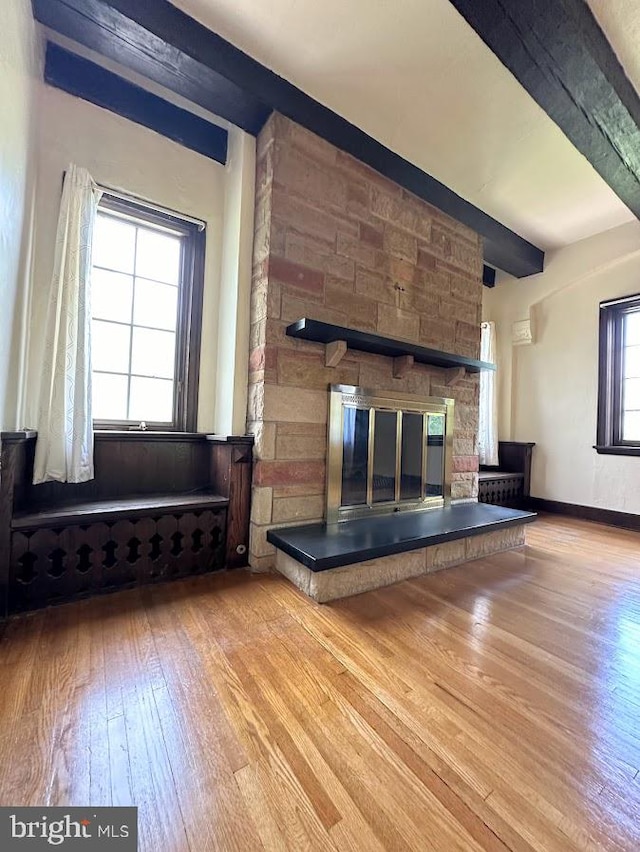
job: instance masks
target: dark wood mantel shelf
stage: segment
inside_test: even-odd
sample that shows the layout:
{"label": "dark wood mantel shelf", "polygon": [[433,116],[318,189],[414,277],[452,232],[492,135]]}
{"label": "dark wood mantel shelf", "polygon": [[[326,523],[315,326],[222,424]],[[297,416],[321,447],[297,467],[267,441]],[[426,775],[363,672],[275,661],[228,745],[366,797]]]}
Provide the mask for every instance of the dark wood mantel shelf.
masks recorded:
{"label": "dark wood mantel shelf", "polygon": [[442,368],[462,368],[469,373],[476,373],[482,370],[495,370],[494,364],[428,348],[411,342],[347,328],[308,318],[303,318],[288,326],[286,332],[289,337],[331,345],[346,344],[346,348],[397,358],[411,358],[416,362]]}

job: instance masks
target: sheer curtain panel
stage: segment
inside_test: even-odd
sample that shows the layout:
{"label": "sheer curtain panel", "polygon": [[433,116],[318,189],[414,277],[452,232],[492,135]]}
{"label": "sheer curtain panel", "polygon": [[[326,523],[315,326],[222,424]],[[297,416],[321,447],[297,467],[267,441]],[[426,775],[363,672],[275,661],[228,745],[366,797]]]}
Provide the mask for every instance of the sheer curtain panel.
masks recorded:
{"label": "sheer curtain panel", "polygon": [[56,239],[54,266],[48,301],[38,423],[34,476],[35,485],[46,481],[83,482],[93,478],[93,437],[91,387],[91,288],[90,284],[92,235],[98,204],[102,193],[85,169],[70,165],[65,173]]}
{"label": "sheer curtain panel", "polygon": [[[498,458],[497,395],[496,371],[486,370],[480,372],[479,434],[478,436],[479,464],[498,466]],[[496,328],[494,322],[483,322],[481,326],[481,347],[480,360],[496,364]]]}

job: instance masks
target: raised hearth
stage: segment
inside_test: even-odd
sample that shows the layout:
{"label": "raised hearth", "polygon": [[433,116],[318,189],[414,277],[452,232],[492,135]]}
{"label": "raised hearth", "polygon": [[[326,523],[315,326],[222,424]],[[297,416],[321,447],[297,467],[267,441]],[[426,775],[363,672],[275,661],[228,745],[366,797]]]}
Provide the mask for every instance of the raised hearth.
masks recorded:
{"label": "raised hearth", "polygon": [[315,524],[301,527],[269,531],[269,539],[277,548],[276,569],[310,597],[319,602],[327,602],[389,585],[400,581],[458,565],[502,551],[521,548],[525,543],[525,525],[536,518],[534,513],[481,504],[461,504],[454,506],[383,518],[354,520],[332,525]]}
{"label": "raised hearth", "polygon": [[311,570],[317,572],[465,538],[532,522],[537,518],[535,513],[478,503],[452,505],[441,509],[393,515],[384,517],[358,519],[337,524],[314,524],[270,530],[267,535],[269,542]]}

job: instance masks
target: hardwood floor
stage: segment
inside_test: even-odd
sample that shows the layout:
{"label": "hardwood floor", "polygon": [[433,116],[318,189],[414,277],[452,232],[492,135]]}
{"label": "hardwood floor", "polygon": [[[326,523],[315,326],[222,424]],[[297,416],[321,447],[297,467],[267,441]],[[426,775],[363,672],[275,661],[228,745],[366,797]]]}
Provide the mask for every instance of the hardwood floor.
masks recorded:
{"label": "hardwood floor", "polygon": [[137,804],[141,850],[397,850],[639,850],[640,833],[640,535],[553,516],[529,526],[527,554],[507,553],[330,605],[315,605],[281,578],[235,572],[131,591],[40,612],[8,623],[0,647],[0,805]]}

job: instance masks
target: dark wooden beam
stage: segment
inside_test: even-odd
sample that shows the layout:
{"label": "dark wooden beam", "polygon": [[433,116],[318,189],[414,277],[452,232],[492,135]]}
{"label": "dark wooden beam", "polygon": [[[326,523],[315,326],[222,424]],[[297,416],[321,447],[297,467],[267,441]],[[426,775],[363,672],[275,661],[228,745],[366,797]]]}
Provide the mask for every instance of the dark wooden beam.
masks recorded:
{"label": "dark wooden beam", "polygon": [[537,0],[533,3],[498,0],[450,0],[483,40],[636,216],[640,217],[640,100],[585,0]]}
{"label": "dark wooden beam", "polygon": [[485,264],[483,267],[483,284],[488,287],[492,289],[495,285],[496,275],[496,270],[493,268]]}
{"label": "dark wooden beam", "polygon": [[226,163],[228,134],[226,130],[204,119],[178,107],[84,58],[78,56],[53,43],[47,42],[44,77],[47,83],[96,104],[153,130],[188,148],[224,164]]}
{"label": "dark wooden beam", "polygon": [[[166,32],[163,38],[100,0],[32,0],[34,15],[39,22],[57,32],[138,73],[222,117],[253,135],[257,134],[272,111],[272,107],[203,63],[198,62],[185,52],[171,43],[171,34]],[[150,11],[156,7],[157,3],[144,0],[137,5]]]}
{"label": "dark wooden beam", "polygon": [[253,134],[257,133],[272,110],[276,110],[349,153],[429,203],[471,228],[483,237],[486,262],[517,277],[522,277],[543,271],[543,252],[426,173],[381,144],[345,119],[312,98],[164,0],[32,0],[35,17],[48,27],[151,79],[225,118]]}

